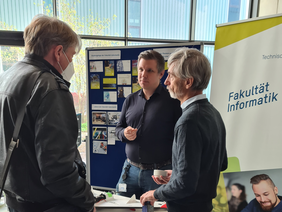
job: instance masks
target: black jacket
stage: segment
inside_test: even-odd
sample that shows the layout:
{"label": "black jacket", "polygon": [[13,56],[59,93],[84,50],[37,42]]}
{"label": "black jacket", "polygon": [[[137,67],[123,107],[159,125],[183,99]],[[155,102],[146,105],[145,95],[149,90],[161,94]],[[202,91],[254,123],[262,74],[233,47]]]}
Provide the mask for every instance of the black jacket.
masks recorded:
{"label": "black jacket", "polygon": [[[19,146],[15,151],[12,157],[10,169],[4,190],[7,195],[7,204],[17,210],[18,207],[17,202],[24,203],[32,202],[36,204],[51,205],[64,202],[77,206],[82,211],[89,211],[93,210],[94,204],[94,198],[90,186],[84,179],[79,176],[76,166],[74,162],[77,152],[76,141],[78,134],[78,129],[75,111],[72,96],[68,88],[69,83],[64,80],[57,70],[41,57],[34,55],[27,55],[23,60],[17,63],[8,70],[0,75],[0,173],[2,173],[8,146],[11,140],[15,122],[19,108],[24,105],[22,96],[31,95],[27,105],[23,122],[19,135]],[[26,91],[27,84],[32,83],[33,78],[37,79],[31,94]]]}

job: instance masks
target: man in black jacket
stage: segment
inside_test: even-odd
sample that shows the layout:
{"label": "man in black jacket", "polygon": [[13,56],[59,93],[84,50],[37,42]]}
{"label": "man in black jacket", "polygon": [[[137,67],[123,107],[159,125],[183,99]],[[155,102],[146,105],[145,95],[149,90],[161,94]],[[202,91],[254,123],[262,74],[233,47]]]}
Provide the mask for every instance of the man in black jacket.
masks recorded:
{"label": "man in black jacket", "polygon": [[150,191],[141,196],[141,203],[143,204],[147,201],[151,201],[151,204],[158,199],[162,200],[167,202],[168,212],[176,212],[180,211],[191,212],[208,212],[212,211],[212,199],[216,196],[216,192],[220,171],[227,169],[226,138],[225,126],[219,113],[209,102],[206,97],[202,92],[208,85],[211,73],[211,68],[208,59],[199,51],[195,49],[181,48],[175,52],[169,57],[168,64],[169,65],[168,76],[165,82],[169,91],[171,96],[180,100],[182,109],[182,115],[177,122],[174,129],[174,139],[172,153],[172,171],[168,170],[168,177],[152,178],[159,184],[166,184],[155,190]]}
{"label": "man in black jacket", "polygon": [[[17,116],[20,108],[25,107],[25,114],[19,136],[19,144],[12,156],[10,168],[5,187],[6,201],[10,211],[30,212],[34,211],[38,212],[50,210],[59,212],[59,208],[64,211],[95,211],[94,200],[90,185],[79,174],[75,161],[78,155],[76,144],[78,129],[76,117],[72,96],[69,90],[70,83],[68,82],[74,72],[72,61],[73,56],[81,49],[81,41],[77,34],[65,23],[55,18],[40,15],[33,18],[32,22],[24,30],[25,50],[25,56],[23,60],[17,63],[8,70],[0,75],[0,173],[3,173],[3,164],[6,158],[8,146],[11,140]],[[33,88],[31,93],[27,93],[26,88],[32,83]],[[23,100],[25,96],[30,96],[27,105]]]}

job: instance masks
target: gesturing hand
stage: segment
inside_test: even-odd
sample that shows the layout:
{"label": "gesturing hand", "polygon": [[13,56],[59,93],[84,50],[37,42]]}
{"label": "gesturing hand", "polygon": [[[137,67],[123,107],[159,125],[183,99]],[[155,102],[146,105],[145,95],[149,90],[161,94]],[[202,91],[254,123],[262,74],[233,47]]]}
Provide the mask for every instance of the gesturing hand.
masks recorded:
{"label": "gesturing hand", "polygon": [[124,135],[127,139],[131,141],[136,139],[137,135],[137,130],[139,129],[135,128],[130,127],[132,126],[127,126],[129,127],[125,128],[124,133]]}

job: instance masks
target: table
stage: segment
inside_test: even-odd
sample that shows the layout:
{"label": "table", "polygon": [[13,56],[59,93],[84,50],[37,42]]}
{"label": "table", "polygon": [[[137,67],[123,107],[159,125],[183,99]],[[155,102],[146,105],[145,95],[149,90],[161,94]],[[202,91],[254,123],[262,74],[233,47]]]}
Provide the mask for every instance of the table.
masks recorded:
{"label": "table", "polygon": [[[127,203],[131,198],[113,194],[111,198],[107,201],[103,200],[98,203],[95,204],[96,210],[98,212],[130,212],[134,211],[138,212],[142,212],[142,206],[139,200],[137,198],[134,202],[134,197],[133,199],[134,203]],[[167,209],[163,208],[160,207],[166,203],[164,202],[156,201],[154,205],[154,211],[163,212],[167,212]],[[92,192],[96,197],[100,195],[101,193],[105,194],[107,192],[103,192],[98,190],[93,189]]]}

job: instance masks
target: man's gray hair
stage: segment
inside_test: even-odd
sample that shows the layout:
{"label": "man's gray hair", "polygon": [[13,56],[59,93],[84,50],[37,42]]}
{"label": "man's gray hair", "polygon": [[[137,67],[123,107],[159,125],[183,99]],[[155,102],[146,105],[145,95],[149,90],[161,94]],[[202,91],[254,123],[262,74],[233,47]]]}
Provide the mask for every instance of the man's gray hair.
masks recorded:
{"label": "man's gray hair", "polygon": [[81,40],[79,36],[72,30],[68,24],[54,17],[49,17],[45,15],[35,15],[30,24],[26,27],[24,31],[25,51],[26,54],[36,54],[40,56],[45,57],[53,46],[59,45],[63,45],[63,50],[66,51],[70,47],[75,47],[76,54],[80,51],[81,47]]}
{"label": "man's gray hair", "polygon": [[209,60],[206,57],[203,53],[196,49],[190,48],[184,48],[175,49],[177,50],[171,54],[168,60],[168,66],[174,65],[174,72],[176,76],[182,79],[194,78],[194,80],[193,84],[191,88],[194,90],[202,90],[206,89],[209,83],[210,78],[211,74],[211,68]]}

